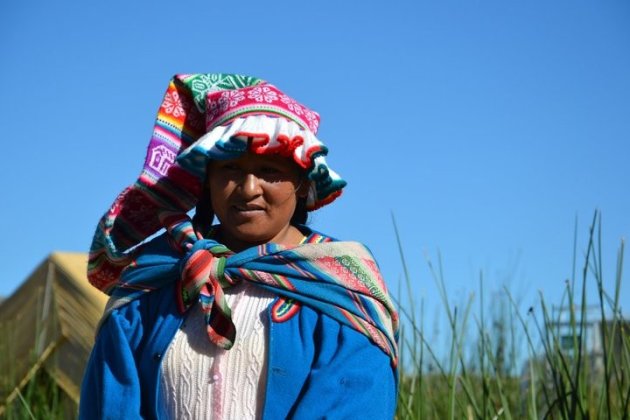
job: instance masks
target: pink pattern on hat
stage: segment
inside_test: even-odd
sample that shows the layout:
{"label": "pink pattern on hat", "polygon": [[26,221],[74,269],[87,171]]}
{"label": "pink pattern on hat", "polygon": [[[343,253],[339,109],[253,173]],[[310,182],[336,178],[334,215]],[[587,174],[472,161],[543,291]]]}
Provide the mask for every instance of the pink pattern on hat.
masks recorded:
{"label": "pink pattern on hat", "polygon": [[207,95],[206,133],[218,126],[224,125],[244,114],[251,115],[257,114],[275,116],[282,116],[295,122],[302,127],[308,129],[315,134],[318,128],[320,119],[318,114],[283,93],[273,85],[266,83],[259,85],[242,88],[237,90],[212,92]]}

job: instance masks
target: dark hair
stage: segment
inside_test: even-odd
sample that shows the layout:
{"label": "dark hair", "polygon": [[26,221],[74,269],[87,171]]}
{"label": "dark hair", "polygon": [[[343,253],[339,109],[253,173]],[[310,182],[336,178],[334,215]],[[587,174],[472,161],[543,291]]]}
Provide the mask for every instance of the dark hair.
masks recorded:
{"label": "dark hair", "polygon": [[211,229],[214,218],[214,210],[212,209],[210,191],[208,187],[204,186],[195,210],[195,214],[192,218],[194,229],[205,237]]}
{"label": "dark hair", "polygon": [[[196,207],[195,214],[193,217],[193,225],[196,231],[205,236],[211,229],[215,214],[211,204],[211,193],[208,187],[204,186],[201,196]],[[294,225],[305,225],[308,219],[308,213],[306,207],[306,197],[298,197],[295,210],[290,221],[290,224]]]}
{"label": "dark hair", "polygon": [[306,225],[308,217],[308,213],[306,207],[306,197],[298,197],[296,208],[290,222],[293,225]]}

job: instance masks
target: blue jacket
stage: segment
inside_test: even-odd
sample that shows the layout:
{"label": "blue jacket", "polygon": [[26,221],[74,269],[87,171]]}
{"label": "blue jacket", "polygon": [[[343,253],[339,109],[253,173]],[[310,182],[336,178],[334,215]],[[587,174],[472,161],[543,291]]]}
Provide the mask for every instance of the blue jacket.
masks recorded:
{"label": "blue jacket", "polygon": [[[268,419],[299,418],[352,418],[391,419],[394,415],[397,393],[396,372],[391,366],[389,357],[363,335],[329,317],[304,306],[291,318],[283,322],[273,322],[271,315],[271,304],[267,310],[269,325],[267,378],[263,418]],[[162,358],[185,317],[177,309],[174,285],[147,294],[112,312],[100,329],[83,379],[80,408],[80,419],[114,418],[118,419],[147,418],[162,418],[159,385]]]}

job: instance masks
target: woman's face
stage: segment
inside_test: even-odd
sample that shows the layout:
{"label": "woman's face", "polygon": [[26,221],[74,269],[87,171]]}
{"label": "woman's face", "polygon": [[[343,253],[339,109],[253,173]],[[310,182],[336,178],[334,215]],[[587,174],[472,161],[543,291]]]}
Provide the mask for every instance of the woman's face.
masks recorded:
{"label": "woman's face", "polygon": [[224,243],[235,252],[251,246],[272,242],[290,245],[298,243],[302,237],[301,233],[289,224],[297,204],[298,195],[305,195],[298,191],[306,191],[300,185],[301,175],[300,170],[296,164],[287,158],[277,155],[258,155],[246,152],[241,158],[222,161],[211,161],[208,170],[207,185],[210,191],[212,207],[221,224],[220,232]]}

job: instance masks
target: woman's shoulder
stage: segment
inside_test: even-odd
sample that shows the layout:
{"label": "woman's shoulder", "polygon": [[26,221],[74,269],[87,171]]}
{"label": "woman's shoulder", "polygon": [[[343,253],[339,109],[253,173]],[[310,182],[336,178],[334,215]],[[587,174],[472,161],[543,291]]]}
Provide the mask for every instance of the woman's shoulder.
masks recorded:
{"label": "woman's shoulder", "polygon": [[301,231],[305,238],[303,242],[304,243],[312,244],[330,242],[338,242],[338,239],[330,235],[323,233],[305,225],[300,225],[296,227]]}

